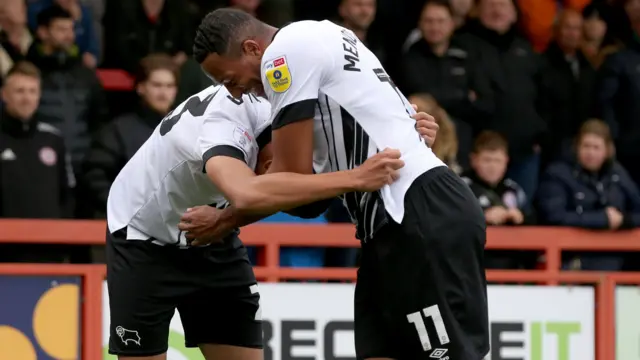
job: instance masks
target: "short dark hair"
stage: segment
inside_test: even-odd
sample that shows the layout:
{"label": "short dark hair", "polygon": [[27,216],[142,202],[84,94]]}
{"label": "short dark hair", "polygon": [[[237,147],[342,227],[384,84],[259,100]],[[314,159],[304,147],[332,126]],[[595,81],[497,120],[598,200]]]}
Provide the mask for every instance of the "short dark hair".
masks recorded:
{"label": "short dark hair", "polygon": [[49,27],[53,21],[60,19],[66,19],[73,20],[73,16],[69,12],[57,5],[53,5],[46,8],[37,14],[37,26],[40,27],[40,26]]}
{"label": "short dark hair", "polygon": [[236,47],[242,35],[251,27],[262,23],[249,14],[240,10],[228,8],[222,8],[214,11],[206,15],[198,27],[194,41],[193,52],[195,60],[202,63],[209,54],[214,53],[221,55],[225,55],[239,53],[239,48]]}
{"label": "short dark hair", "polygon": [[41,78],[41,73],[39,69],[32,63],[27,61],[20,61],[15,63],[13,67],[9,70],[6,76],[8,78],[14,75],[20,75],[34,78],[40,80]]}
{"label": "short dark hair", "polygon": [[135,77],[135,85],[147,81],[156,70],[166,70],[172,73],[177,84],[179,80],[179,68],[168,54],[151,54],[145,57],[140,62]]}
{"label": "short dark hair", "polygon": [[474,142],[473,149],[473,154],[478,154],[484,151],[503,151],[508,154],[508,142],[504,136],[497,132],[493,131],[485,130],[480,133],[477,137]]}
{"label": "short dark hair", "polygon": [[427,0],[424,4],[422,8],[423,13],[425,9],[430,6],[441,7],[446,9],[449,14],[449,15],[453,16],[454,12],[449,0]]}

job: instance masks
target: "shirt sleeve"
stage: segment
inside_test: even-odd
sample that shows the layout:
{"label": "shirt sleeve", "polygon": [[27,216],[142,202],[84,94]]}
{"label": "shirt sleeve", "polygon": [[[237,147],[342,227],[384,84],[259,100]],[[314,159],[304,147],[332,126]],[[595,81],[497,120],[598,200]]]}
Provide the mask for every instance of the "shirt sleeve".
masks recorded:
{"label": "shirt sleeve", "polygon": [[203,171],[207,161],[213,157],[218,156],[226,156],[235,158],[248,164],[254,147],[254,135],[248,127],[236,121],[231,120],[229,116],[220,111],[218,111],[209,115],[203,124],[200,137],[198,139],[198,148],[202,157],[203,165]]}
{"label": "shirt sleeve", "polygon": [[298,121],[313,118],[320,88],[325,83],[333,65],[333,59],[325,49],[323,39],[313,39],[307,34],[296,32],[290,29],[283,29],[275,38],[265,54],[262,66],[262,79],[266,95],[272,107],[271,114],[271,125],[273,130]]}

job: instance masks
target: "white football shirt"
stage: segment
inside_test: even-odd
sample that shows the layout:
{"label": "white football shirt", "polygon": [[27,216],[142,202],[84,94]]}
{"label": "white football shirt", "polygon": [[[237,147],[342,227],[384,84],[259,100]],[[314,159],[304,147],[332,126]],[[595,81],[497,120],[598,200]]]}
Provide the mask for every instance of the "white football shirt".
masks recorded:
{"label": "white football shirt", "polygon": [[404,215],[404,196],[409,187],[418,176],[434,167],[445,166],[426,145],[415,129],[415,122],[409,115],[414,113],[407,100],[399,91],[389,77],[374,54],[349,30],[325,20],[295,22],[279,30],[266,50],[262,62],[262,79],[266,94],[272,107],[272,129],[276,129],[296,121],[314,118],[314,169],[317,173],[351,169],[363,163],[368,157],[386,148],[393,148],[401,151],[405,165],[399,172],[399,179],[390,186],[386,186],[376,193],[358,193],[346,194],[343,199],[353,219],[358,224],[358,236],[365,240],[386,222],[385,210],[397,223],[401,223]]}
{"label": "white football shirt", "polygon": [[187,246],[187,241],[182,232],[177,228],[181,215],[190,207],[209,204],[221,208],[229,203],[207,176],[203,167],[207,160],[218,155],[232,156],[246,162],[250,168],[255,169],[260,148],[270,141],[270,106],[266,100],[250,95],[245,95],[240,99],[233,98],[224,86],[212,86],[186,100],[167,115],[149,138],[123,168],[113,183],[109,194],[107,208],[107,222],[111,233],[126,228],[128,239],[143,240],[153,238],[155,243]]}

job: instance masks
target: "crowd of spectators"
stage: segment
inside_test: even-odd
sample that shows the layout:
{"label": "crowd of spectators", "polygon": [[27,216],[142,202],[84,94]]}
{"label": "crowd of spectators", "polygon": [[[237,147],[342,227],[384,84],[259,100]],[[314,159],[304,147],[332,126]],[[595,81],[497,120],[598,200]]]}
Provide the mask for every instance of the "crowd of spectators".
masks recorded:
{"label": "crowd of spectators", "polygon": [[[174,105],[211,84],[190,55],[195,28],[204,13],[227,5],[249,12],[278,27],[292,20],[329,18],[348,28],[377,55],[402,91],[423,111],[433,114],[441,126],[433,151],[467,181],[484,210],[488,225],[556,225],[608,231],[629,230],[640,225],[640,110],[640,0],[334,0],[328,1],[270,0],[2,0],[0,10],[0,218],[104,218],[110,182]],[[13,245],[0,247],[0,261],[92,261],[91,252],[86,249],[29,248]],[[354,265],[355,250],[294,249],[282,257],[286,266]],[[639,260],[627,254],[596,255],[568,253],[563,265],[570,269],[619,270],[640,268]],[[496,251],[487,255],[488,268],[534,268],[539,260],[535,255]],[[134,80],[133,92],[105,91],[96,72],[103,68],[125,70]],[[336,200],[324,217],[330,222],[350,222],[340,202]]]}

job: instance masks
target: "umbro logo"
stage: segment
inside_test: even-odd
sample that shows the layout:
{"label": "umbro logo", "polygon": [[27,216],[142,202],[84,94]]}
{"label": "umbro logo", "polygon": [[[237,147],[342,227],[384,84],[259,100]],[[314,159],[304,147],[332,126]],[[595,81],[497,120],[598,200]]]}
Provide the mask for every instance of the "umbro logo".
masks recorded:
{"label": "umbro logo", "polygon": [[437,348],[433,350],[429,356],[430,358],[444,360],[449,360],[449,357],[444,355],[449,351],[446,349]]}

